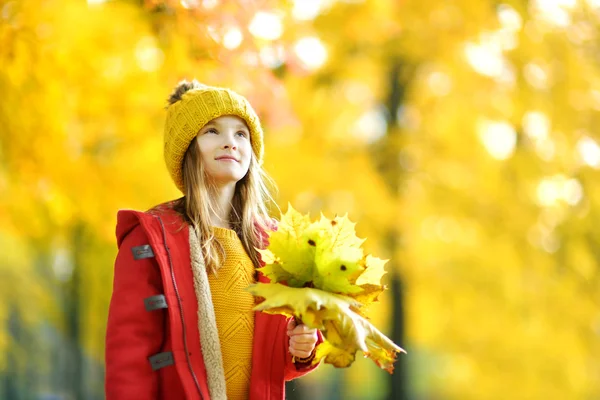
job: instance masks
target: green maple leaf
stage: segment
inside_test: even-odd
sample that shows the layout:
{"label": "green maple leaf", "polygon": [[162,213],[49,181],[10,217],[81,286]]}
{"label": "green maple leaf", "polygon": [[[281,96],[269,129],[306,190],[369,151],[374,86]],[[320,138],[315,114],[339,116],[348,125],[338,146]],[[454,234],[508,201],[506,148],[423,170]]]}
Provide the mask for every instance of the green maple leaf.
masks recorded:
{"label": "green maple leaf", "polygon": [[346,294],[356,294],[363,290],[360,286],[353,284],[356,280],[367,267],[363,259],[363,253],[361,246],[365,239],[359,239],[355,233],[355,224],[350,222],[347,216],[339,217],[330,220],[322,215],[319,221],[312,223],[307,215],[303,216],[289,205],[287,213],[283,214],[277,230],[269,233],[269,244],[266,250],[258,250],[266,265],[259,270],[274,282],[286,282],[289,286],[296,287],[310,286],[337,293]]}
{"label": "green maple leaf", "polygon": [[360,247],[364,241],[356,236],[354,227],[356,225],[350,222],[347,216],[339,217],[330,220],[322,215],[320,220],[314,223],[309,232],[313,233],[311,239],[315,243],[316,249],[315,259],[316,271],[314,282],[314,287],[327,291],[345,294],[361,292],[361,288],[352,283],[365,267],[361,262],[364,253]]}
{"label": "green maple leaf", "polygon": [[329,247],[321,247],[320,245],[317,250],[315,258],[316,269],[317,273],[314,280],[314,286],[322,290],[339,293],[357,293],[363,290],[360,287],[351,283],[351,282],[356,275],[362,272],[363,268],[360,262],[363,257],[362,249],[353,247],[339,247],[335,248]]}
{"label": "green maple leaf", "polygon": [[291,279],[293,279],[293,275],[284,270],[281,265],[279,261],[275,261],[269,264],[268,264],[261,268],[256,269],[261,272],[274,283],[281,282],[287,282]]}
{"label": "green maple leaf", "polygon": [[305,241],[303,236],[304,232],[310,225],[310,220],[308,216],[303,216],[290,206],[287,213],[283,215],[279,224],[277,231],[269,232],[269,244],[266,250],[260,251],[261,255],[267,265],[259,270],[275,282],[285,281],[291,286],[300,287],[308,282],[312,281],[315,267],[314,258],[316,248]]}

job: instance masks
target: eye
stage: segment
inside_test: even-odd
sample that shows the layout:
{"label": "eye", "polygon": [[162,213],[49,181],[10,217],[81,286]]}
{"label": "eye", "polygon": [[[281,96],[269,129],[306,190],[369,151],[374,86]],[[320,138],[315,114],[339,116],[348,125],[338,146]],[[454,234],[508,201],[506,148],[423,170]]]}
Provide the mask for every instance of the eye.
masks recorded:
{"label": "eye", "polygon": [[215,128],[211,128],[207,130],[206,129],[205,134],[211,133],[214,134],[218,134],[218,132]]}
{"label": "eye", "polygon": [[236,134],[241,137],[242,137],[246,138],[248,135],[248,133],[244,131],[238,131]]}

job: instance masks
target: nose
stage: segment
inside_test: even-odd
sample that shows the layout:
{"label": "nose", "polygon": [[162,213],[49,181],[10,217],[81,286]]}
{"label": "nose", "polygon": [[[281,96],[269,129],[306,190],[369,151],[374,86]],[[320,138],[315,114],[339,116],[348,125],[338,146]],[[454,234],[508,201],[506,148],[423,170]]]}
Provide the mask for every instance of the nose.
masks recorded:
{"label": "nose", "polygon": [[235,144],[234,135],[232,134],[226,134],[228,135],[223,135],[224,139],[222,146],[223,149],[227,150],[232,149],[230,150],[235,150],[237,149],[237,145]]}

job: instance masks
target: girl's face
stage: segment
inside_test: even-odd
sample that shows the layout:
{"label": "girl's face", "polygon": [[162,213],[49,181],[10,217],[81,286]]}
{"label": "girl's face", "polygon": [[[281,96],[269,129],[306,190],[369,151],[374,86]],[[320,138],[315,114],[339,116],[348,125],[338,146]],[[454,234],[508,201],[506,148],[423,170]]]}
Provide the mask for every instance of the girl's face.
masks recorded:
{"label": "girl's face", "polygon": [[252,151],[250,139],[250,132],[244,120],[236,116],[226,115],[214,119],[207,123],[200,131],[197,136],[197,141],[199,146],[202,162],[208,175],[218,184],[236,183],[244,177],[248,171],[251,158]]}

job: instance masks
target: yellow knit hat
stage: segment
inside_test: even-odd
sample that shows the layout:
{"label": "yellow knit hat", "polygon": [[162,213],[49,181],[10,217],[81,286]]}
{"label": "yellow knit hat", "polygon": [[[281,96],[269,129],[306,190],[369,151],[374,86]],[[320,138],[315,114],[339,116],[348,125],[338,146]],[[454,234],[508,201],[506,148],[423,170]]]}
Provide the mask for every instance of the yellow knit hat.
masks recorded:
{"label": "yellow knit hat", "polygon": [[237,116],[245,120],[250,132],[251,146],[258,162],[262,162],[263,152],[263,133],[258,116],[245,98],[229,89],[209,86],[203,86],[186,91],[178,101],[168,106],[164,132],[164,156],[167,168],[176,186],[185,194],[182,170],[184,156],[191,142],[196,136],[202,127],[212,120],[221,116],[228,115]]}

